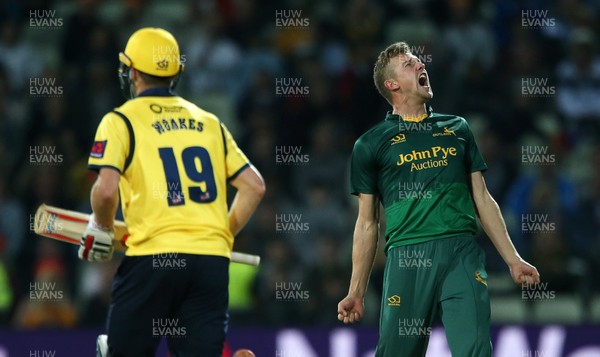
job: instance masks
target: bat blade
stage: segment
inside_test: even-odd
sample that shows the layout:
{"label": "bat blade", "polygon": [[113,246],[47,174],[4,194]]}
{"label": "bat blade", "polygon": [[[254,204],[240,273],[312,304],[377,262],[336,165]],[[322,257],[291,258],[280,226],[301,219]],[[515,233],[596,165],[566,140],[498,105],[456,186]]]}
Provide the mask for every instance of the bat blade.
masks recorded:
{"label": "bat blade", "polygon": [[[84,213],[59,208],[51,206],[42,203],[37,209],[34,220],[34,230],[36,234],[69,243],[79,245],[81,236],[84,234],[89,221],[89,215]],[[129,235],[125,223],[116,219],[114,223],[115,235],[113,242],[113,248],[117,251],[124,252],[127,248],[125,243]],[[236,252],[232,252],[231,257],[232,262],[257,266],[260,264],[260,256]]]}
{"label": "bat blade", "polygon": [[[84,213],[67,210],[43,204],[38,207],[34,221],[34,230],[36,234],[73,244],[78,244],[89,222],[89,215]],[[123,252],[127,249],[124,243],[128,235],[125,223],[121,221],[115,221],[115,237],[113,241],[113,249]]]}

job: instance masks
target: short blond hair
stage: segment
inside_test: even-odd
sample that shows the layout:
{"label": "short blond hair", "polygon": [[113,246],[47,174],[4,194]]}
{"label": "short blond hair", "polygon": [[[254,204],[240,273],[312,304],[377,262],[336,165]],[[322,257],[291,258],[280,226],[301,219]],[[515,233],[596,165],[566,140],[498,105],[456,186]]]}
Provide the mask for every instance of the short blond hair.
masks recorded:
{"label": "short blond hair", "polygon": [[373,76],[374,83],[379,93],[392,105],[392,100],[390,91],[386,89],[384,82],[391,76],[391,72],[388,66],[391,60],[392,59],[400,55],[412,53],[410,47],[406,42],[402,41],[401,42],[397,42],[390,45],[383,51],[379,55],[377,60],[374,65]]}

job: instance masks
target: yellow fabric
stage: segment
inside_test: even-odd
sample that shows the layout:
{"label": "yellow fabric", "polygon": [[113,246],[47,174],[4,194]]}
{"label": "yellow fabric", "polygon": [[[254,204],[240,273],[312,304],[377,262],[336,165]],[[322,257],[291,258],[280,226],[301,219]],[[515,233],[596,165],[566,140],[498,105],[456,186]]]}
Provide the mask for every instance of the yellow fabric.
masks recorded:
{"label": "yellow fabric", "polygon": [[407,117],[402,117],[402,120],[406,122],[420,122],[427,118],[429,114],[427,113],[425,113],[415,117],[411,117],[405,116]]}
{"label": "yellow fabric", "polygon": [[129,67],[132,67],[142,72],[152,75],[162,77],[167,77],[176,75],[180,70],[181,58],[178,43],[171,33],[159,28],[142,28],[130,36],[124,52],[125,56],[120,53],[119,60]]}
{"label": "yellow fabric", "polygon": [[[229,227],[226,193],[226,179],[235,175],[250,163],[225,127],[221,125],[216,116],[201,109],[180,97],[173,96],[161,97],[150,96],[134,98],[115,110],[130,120],[134,138],[131,145],[127,125],[124,120],[115,113],[109,113],[101,121],[95,138],[96,143],[105,141],[103,150],[92,152],[87,165],[94,170],[112,166],[122,173],[119,185],[121,205],[130,236],[127,240],[127,255],[134,256],[171,252],[223,256],[230,258],[233,240]],[[130,164],[126,167],[130,145],[134,146]],[[167,183],[168,170],[178,176]],[[224,149],[223,132],[227,146],[227,157]],[[214,182],[214,189],[210,189],[210,181]]]}

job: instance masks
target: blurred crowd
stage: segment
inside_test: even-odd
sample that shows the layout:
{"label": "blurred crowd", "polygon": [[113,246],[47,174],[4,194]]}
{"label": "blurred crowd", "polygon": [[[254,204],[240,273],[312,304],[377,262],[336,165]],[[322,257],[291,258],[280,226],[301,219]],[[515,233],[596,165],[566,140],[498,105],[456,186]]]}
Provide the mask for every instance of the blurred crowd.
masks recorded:
{"label": "blurred crowd", "polygon": [[[85,167],[96,128],[103,115],[124,101],[117,82],[118,55],[132,31],[145,26],[165,27],[175,35],[184,54],[185,70],[176,92],[219,116],[234,134],[240,146],[265,177],[268,193],[252,221],[236,240],[235,249],[263,256],[260,270],[232,266],[232,314],[234,323],[280,325],[335,324],[337,302],[345,295],[349,281],[352,233],[356,214],[356,201],[348,192],[348,161],[355,140],[368,128],[384,118],[389,104],[375,92],[371,70],[379,52],[392,42],[407,40],[427,67],[434,92],[433,111],[462,115],[469,121],[490,170],[484,175],[491,193],[500,204],[513,239],[521,254],[536,266],[560,299],[561,294],[600,294],[600,78],[600,3],[594,0],[443,0],[437,1],[385,0],[262,0],[162,1],[154,0],[8,0],[0,5],[0,272],[0,320],[5,327],[103,326],[110,297],[110,283],[119,260],[103,265],[84,264],[76,259],[76,247],[36,237],[31,228],[35,208],[42,203],[89,212],[89,190],[96,176]],[[509,272],[487,238],[478,240],[487,253],[489,274],[505,277]],[[380,297],[384,258],[379,254],[373,270],[368,304],[377,304]],[[530,232],[523,228],[523,219],[533,214],[545,215],[546,228]],[[533,147],[545,150],[546,164],[527,161],[522,155]],[[304,292],[291,301],[278,292],[291,288]],[[54,291],[54,297],[37,301],[31,291]],[[41,150],[55,158],[54,163],[35,161]],[[32,17],[54,20],[38,27]],[[374,323],[378,312],[372,308],[367,320]],[[299,90],[291,94],[281,93],[294,86]]]}

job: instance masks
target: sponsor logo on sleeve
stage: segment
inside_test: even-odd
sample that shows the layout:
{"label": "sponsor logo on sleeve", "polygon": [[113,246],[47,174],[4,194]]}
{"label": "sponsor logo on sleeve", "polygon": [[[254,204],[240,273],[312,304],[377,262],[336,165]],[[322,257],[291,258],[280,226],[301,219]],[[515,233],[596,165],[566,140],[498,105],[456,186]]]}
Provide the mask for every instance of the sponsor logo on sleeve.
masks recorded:
{"label": "sponsor logo on sleeve", "polygon": [[107,143],[107,139],[102,141],[95,141],[92,148],[90,155],[91,157],[96,158],[102,158],[104,155]]}

